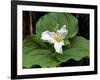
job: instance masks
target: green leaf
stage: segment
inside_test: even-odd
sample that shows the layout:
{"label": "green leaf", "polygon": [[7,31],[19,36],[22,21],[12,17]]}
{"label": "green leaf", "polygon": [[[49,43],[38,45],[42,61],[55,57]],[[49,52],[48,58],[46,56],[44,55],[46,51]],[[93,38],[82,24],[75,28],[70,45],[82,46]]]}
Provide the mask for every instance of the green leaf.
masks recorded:
{"label": "green leaf", "polygon": [[28,36],[28,37],[24,39],[23,44],[23,51],[22,60],[23,58],[22,63],[24,64],[22,64],[24,68],[31,68],[33,66],[38,65],[42,67],[47,67],[45,68],[50,67],[54,67],[59,66],[60,63],[68,61],[69,59],[73,59],[78,61],[79,60],[83,58],[84,57],[89,57],[89,41],[82,37],[78,37],[80,36],[72,38],[70,42],[71,47],[70,48],[66,48],[65,46],[64,51],[64,53],[63,54],[59,54],[55,53],[50,49],[49,48],[45,43],[34,35],[32,36]]}
{"label": "green leaf", "polygon": [[60,63],[55,59],[56,58],[50,55],[52,54],[49,50],[41,49],[35,49],[37,50],[29,51],[31,52],[27,54],[23,54],[23,67],[27,67],[28,68],[33,66],[31,65],[38,65],[42,67],[55,67]]}
{"label": "green leaf", "polygon": [[70,47],[70,43],[68,39],[64,39],[64,43],[65,45],[69,45]]}
{"label": "green leaf", "polygon": [[68,27],[68,31],[69,31],[67,36],[70,38],[74,37],[78,32],[78,22],[77,18],[76,18],[71,14],[67,14],[69,13],[65,14],[65,16],[67,20]]}
{"label": "green leaf", "polygon": [[89,51],[85,49],[79,48],[71,48],[69,49],[64,51],[62,55],[61,54],[57,54],[57,59],[62,62],[65,62],[71,59],[77,60],[78,61],[85,57],[88,57],[89,55]]}
{"label": "green leaf", "polygon": [[35,35],[31,35],[33,36],[28,36],[24,39],[23,44],[23,48],[26,48],[23,50],[27,51],[25,50],[31,49],[29,50],[40,48],[44,48],[42,49],[47,48],[49,47],[40,39]]}
{"label": "green leaf", "polygon": [[89,41],[82,37],[74,37],[71,41],[71,47],[68,49],[64,49],[64,51],[62,55],[61,54],[57,54],[56,56],[59,61],[61,62],[65,62],[71,59],[77,60],[78,61],[85,57],[89,57]]}
{"label": "green leaf", "polygon": [[86,39],[80,36],[77,36],[71,39],[71,47],[75,47],[82,48],[89,50],[89,40]]}
{"label": "green leaf", "polygon": [[32,67],[34,65],[38,65],[42,67],[53,67],[57,66],[58,62],[59,63],[54,56],[51,56],[55,53],[52,53],[52,49],[51,51],[48,46],[41,40],[34,35],[30,36],[28,36],[28,37],[24,39],[23,44],[23,58],[22,56],[23,61],[22,59],[23,67],[28,68]]}
{"label": "green leaf", "polygon": [[66,25],[68,29],[68,33],[67,37],[70,38],[74,37],[77,33],[78,31],[78,21],[72,14],[66,13],[49,13],[45,15],[40,18],[36,24],[36,34],[40,37],[41,37],[41,33],[47,30],[55,32],[53,31],[56,31],[57,27],[59,29],[64,25]]}

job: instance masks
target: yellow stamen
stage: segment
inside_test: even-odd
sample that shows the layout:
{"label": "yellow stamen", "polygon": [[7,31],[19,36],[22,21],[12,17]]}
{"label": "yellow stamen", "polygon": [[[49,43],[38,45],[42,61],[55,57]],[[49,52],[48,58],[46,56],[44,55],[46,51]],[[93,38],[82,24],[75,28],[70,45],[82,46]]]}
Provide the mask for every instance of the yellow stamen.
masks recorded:
{"label": "yellow stamen", "polygon": [[54,39],[58,42],[62,41],[63,39],[63,37],[61,33],[57,32],[54,37]]}

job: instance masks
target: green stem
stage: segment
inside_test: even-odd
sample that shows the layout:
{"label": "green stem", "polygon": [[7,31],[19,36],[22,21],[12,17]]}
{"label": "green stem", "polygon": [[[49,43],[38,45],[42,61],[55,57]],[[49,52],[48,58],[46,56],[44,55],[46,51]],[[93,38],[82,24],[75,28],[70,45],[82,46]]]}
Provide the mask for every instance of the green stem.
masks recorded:
{"label": "green stem", "polygon": [[57,24],[55,28],[55,30],[56,32],[59,26],[59,24]]}

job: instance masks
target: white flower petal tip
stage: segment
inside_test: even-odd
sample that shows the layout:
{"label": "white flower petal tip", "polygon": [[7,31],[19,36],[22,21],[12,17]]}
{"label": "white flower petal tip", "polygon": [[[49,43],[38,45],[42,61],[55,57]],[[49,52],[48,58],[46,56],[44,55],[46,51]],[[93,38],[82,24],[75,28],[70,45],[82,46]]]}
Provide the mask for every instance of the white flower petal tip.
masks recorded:
{"label": "white flower petal tip", "polygon": [[64,39],[65,37],[68,33],[68,28],[67,30],[66,25],[63,25],[60,30],[57,30],[57,32],[61,33],[63,37]]}
{"label": "white flower petal tip", "polygon": [[55,32],[44,31],[43,33],[42,31],[42,34],[41,39],[44,40],[48,41],[49,43],[53,43],[53,38],[55,34]]}
{"label": "white flower petal tip", "polygon": [[61,29],[66,29],[66,25],[63,25]]}
{"label": "white flower petal tip", "polygon": [[62,32],[68,32],[68,30],[66,26],[67,25],[63,25],[61,29],[59,30]]}
{"label": "white flower petal tip", "polygon": [[64,45],[64,41],[59,41],[61,42],[56,42],[54,43],[54,47],[57,53],[62,54],[63,54],[62,46]]}

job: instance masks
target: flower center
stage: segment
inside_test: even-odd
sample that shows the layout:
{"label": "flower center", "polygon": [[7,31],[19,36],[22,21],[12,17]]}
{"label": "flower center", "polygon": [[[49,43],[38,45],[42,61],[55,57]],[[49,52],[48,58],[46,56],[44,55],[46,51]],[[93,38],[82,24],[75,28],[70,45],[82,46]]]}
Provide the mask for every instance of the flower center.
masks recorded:
{"label": "flower center", "polygon": [[62,41],[63,39],[63,37],[61,33],[57,32],[56,33],[54,37],[54,39],[58,42]]}

